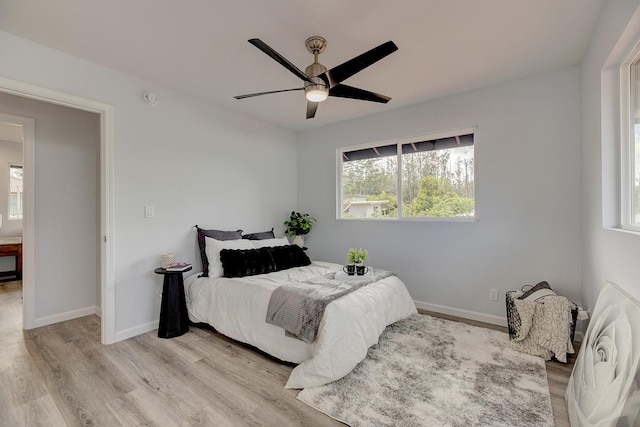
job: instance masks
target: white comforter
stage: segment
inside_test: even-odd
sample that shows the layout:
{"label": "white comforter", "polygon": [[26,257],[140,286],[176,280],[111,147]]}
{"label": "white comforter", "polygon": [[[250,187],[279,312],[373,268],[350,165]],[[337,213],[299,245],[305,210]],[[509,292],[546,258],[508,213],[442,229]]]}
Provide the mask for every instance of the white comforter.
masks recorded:
{"label": "white comforter", "polygon": [[198,278],[196,273],[185,280],[185,291],[190,321],[208,323],[221,333],[236,340],[250,344],[281,360],[300,364],[293,369],[285,388],[302,388],[322,385],[336,380],[346,375],[366,356],[368,348],[375,343],[385,327],[416,312],[416,308],[403,282],[395,275],[363,287],[327,305],[316,341],[311,344],[285,336],[285,330],[264,322],[271,293],[275,288],[289,282],[298,282],[332,272],[341,271],[342,265],[315,261],[311,265],[262,275],[239,278]]}

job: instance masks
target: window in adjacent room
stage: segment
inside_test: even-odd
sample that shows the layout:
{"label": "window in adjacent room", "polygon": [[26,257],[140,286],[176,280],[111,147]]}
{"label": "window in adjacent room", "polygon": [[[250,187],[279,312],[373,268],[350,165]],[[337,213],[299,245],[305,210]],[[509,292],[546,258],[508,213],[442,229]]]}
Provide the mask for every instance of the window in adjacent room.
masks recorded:
{"label": "window in adjacent room", "polygon": [[389,142],[346,148],[338,150],[338,178],[339,182],[338,219],[474,219],[475,212],[474,128],[459,131]]}
{"label": "window in adjacent room", "polygon": [[9,194],[9,219],[22,219],[23,213],[23,171],[22,166],[12,164],[9,168],[9,185],[10,189]]}
{"label": "window in adjacent room", "polygon": [[636,47],[622,67],[621,84],[622,92],[621,96],[622,104],[622,132],[621,169],[622,173],[621,192],[622,211],[621,219],[623,228],[632,230],[640,231],[640,47]]}

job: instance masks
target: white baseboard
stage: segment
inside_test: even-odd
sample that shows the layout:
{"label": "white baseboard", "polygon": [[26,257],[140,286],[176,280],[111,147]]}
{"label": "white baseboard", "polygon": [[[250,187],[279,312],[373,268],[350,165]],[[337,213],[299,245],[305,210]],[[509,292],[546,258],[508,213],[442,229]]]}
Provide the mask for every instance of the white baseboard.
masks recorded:
{"label": "white baseboard", "polygon": [[[507,321],[506,317],[503,317],[492,315],[445,306],[413,300],[417,308],[458,317],[506,327],[507,325]],[[575,330],[574,342],[582,342],[585,334],[583,330]]]}
{"label": "white baseboard", "polygon": [[102,318],[102,311],[101,307],[97,306],[96,307],[96,311],[95,313],[98,317]]}
{"label": "white baseboard", "polygon": [[89,315],[96,314],[97,308],[98,307],[93,306],[48,316],[37,318],[35,320],[34,326],[35,328],[57,323]]}
{"label": "white baseboard", "polygon": [[115,338],[114,343],[120,341],[157,329],[159,325],[159,320],[155,320],[150,322],[129,328],[115,333]]}
{"label": "white baseboard", "polygon": [[416,307],[421,309],[468,319],[506,327],[507,325],[507,319],[504,317],[493,315],[451,307],[414,300]]}

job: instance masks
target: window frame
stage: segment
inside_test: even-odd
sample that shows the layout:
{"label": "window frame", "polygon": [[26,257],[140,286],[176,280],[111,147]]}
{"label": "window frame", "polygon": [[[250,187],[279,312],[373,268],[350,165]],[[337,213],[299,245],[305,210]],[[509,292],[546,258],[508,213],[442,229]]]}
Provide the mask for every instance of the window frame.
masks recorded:
{"label": "window frame", "polygon": [[[336,152],[336,219],[348,221],[376,221],[439,222],[478,222],[478,210],[478,164],[477,159],[478,125],[452,130],[423,134],[410,137],[389,139],[338,148]],[[402,210],[402,181],[403,177],[402,168],[402,145],[437,139],[453,137],[470,133],[474,135],[473,147],[474,153],[474,215],[462,217],[426,217],[404,216]],[[397,167],[397,173],[396,182],[398,206],[398,217],[376,217],[368,218],[342,217],[343,187],[342,183],[343,173],[343,152],[353,151],[394,144],[396,145]]]}
{"label": "window frame", "polygon": [[636,232],[640,232],[640,224],[636,224],[633,220],[634,212],[633,202],[634,198],[634,186],[636,166],[635,161],[635,121],[634,112],[632,106],[633,88],[631,84],[632,74],[631,67],[633,63],[640,60],[640,43],[638,43],[625,58],[620,67],[620,178],[620,228],[626,230]]}
{"label": "window frame", "polygon": [[9,177],[8,194],[7,217],[7,221],[22,221],[24,217],[24,178],[23,181],[23,191],[19,192],[20,196],[20,200],[21,214],[20,216],[11,216],[11,201],[12,203],[11,196],[12,192],[11,191],[11,173],[12,169],[16,169],[18,168],[24,171],[24,166],[10,161],[9,166]]}

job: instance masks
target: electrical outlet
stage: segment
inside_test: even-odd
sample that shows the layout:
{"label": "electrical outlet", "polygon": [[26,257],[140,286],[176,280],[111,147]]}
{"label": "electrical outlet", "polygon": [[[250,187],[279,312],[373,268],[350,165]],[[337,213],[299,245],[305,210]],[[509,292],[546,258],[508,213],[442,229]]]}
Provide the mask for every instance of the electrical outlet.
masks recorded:
{"label": "electrical outlet", "polygon": [[154,207],[152,206],[145,206],[145,218],[153,218],[155,213]]}
{"label": "electrical outlet", "polygon": [[499,290],[493,288],[489,290],[489,299],[493,301],[498,301],[498,296]]}

